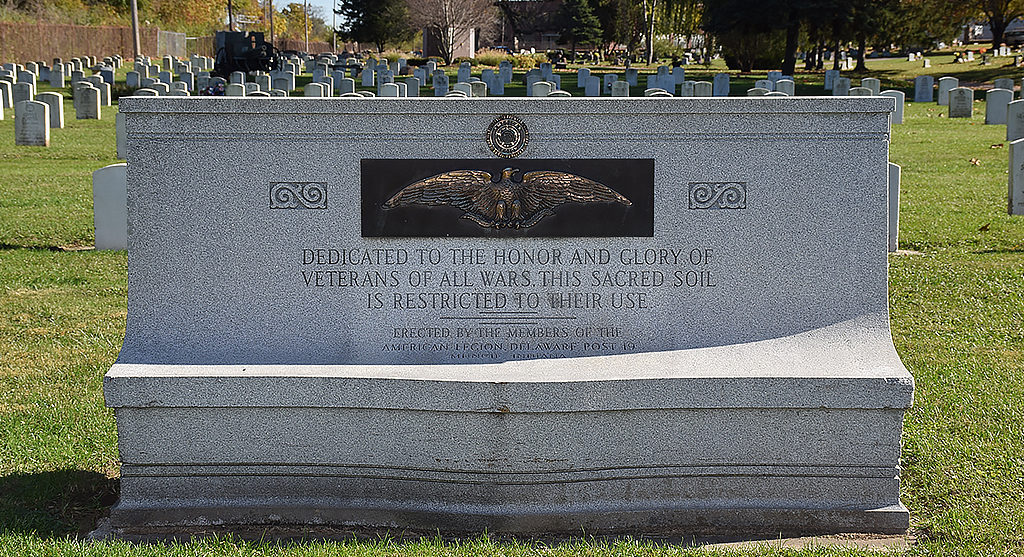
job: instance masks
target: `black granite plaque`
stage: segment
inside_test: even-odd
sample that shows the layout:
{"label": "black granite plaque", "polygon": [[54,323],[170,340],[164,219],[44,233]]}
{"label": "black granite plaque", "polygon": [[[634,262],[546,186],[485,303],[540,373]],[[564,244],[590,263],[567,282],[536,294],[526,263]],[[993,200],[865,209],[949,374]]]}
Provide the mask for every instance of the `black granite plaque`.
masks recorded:
{"label": "black granite plaque", "polygon": [[513,161],[489,159],[362,159],[361,164],[362,237],[653,237],[654,159],[517,159]]}

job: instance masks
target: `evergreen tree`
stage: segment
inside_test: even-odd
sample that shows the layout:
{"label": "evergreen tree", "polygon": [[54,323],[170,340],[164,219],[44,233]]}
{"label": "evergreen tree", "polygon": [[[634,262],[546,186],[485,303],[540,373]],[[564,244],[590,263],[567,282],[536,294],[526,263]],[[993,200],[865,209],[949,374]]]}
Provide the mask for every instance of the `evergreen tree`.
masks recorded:
{"label": "evergreen tree", "polygon": [[562,6],[560,15],[562,28],[559,41],[564,43],[568,41],[571,45],[573,59],[575,59],[577,44],[592,45],[600,45],[602,38],[602,31],[600,21],[593,11],[588,0],[565,0]]}
{"label": "evergreen tree", "polygon": [[336,32],[346,40],[374,44],[379,52],[383,51],[386,44],[409,40],[414,34],[409,23],[409,12],[406,0],[338,0],[336,12],[343,20]]}

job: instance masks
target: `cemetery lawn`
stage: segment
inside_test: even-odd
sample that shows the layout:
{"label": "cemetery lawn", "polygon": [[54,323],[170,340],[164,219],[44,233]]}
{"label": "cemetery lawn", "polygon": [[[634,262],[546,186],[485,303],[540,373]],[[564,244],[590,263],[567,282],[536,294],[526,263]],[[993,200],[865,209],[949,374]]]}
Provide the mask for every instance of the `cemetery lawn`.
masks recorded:
{"label": "cemetery lawn", "polygon": [[[635,541],[516,542],[483,537],[467,540],[379,540],[285,544],[217,538],[182,544],[91,543],[81,539],[116,499],[118,466],[114,418],[102,401],[102,376],[116,357],[124,335],[126,254],[81,249],[93,244],[90,172],[114,161],[113,109],[105,109],[101,121],[77,121],[66,103],[67,130],[54,130],[50,149],[14,147],[12,110],[0,124],[0,453],[0,557],[23,555],[401,555],[706,555],[700,548]],[[894,343],[916,380],[916,400],[905,421],[901,498],[912,512],[912,555],[1024,555],[1024,229],[1024,218],[1006,216],[1006,159],[1005,126],[983,126],[984,103],[977,103],[973,121],[949,120],[936,105],[908,105],[905,124],[894,128],[890,159],[902,166],[900,253],[890,256],[890,297]],[[715,555],[875,555],[867,550],[812,548],[794,551],[765,548],[750,551],[720,550]]]}

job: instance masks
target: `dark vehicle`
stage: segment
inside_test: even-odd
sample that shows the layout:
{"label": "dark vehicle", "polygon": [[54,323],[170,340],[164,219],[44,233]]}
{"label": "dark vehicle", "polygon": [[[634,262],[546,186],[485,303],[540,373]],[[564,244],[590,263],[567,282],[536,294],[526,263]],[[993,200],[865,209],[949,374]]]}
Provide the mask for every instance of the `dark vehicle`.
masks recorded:
{"label": "dark vehicle", "polygon": [[232,72],[270,71],[278,68],[280,59],[279,53],[275,47],[264,40],[264,32],[247,32],[217,31],[215,38],[215,65],[212,75],[228,78]]}
{"label": "dark vehicle", "polygon": [[1004,33],[1004,43],[1008,46],[1018,46],[1024,44],[1024,29],[1015,29],[1017,30],[1008,31]]}

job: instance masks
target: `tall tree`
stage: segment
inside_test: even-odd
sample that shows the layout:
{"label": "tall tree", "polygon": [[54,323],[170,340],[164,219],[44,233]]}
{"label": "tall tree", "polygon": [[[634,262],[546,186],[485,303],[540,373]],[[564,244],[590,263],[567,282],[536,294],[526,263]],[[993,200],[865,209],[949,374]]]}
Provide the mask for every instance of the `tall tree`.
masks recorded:
{"label": "tall tree", "polygon": [[573,60],[575,60],[577,44],[590,45],[600,44],[602,37],[602,31],[599,20],[592,10],[588,0],[565,0],[560,10],[561,30],[559,41],[563,43],[570,42]]}
{"label": "tall tree", "polygon": [[336,32],[346,40],[374,44],[379,54],[388,42],[401,42],[411,39],[414,34],[410,25],[407,0],[338,0],[335,13],[342,17],[342,22]]}
{"label": "tall tree", "polygon": [[412,20],[417,25],[424,28],[424,32],[430,35],[438,45],[440,53],[446,64],[450,64],[453,58],[456,41],[467,33],[493,23],[495,19],[495,9],[492,0],[409,0],[409,8]]}
{"label": "tall tree", "polygon": [[994,49],[1002,44],[1005,30],[1009,23],[1015,19],[1024,15],[1024,0],[977,0],[977,9],[987,17],[992,35],[992,43]]}
{"label": "tall tree", "polygon": [[643,15],[640,5],[633,0],[598,0],[592,6],[601,26],[603,42],[607,45],[614,43],[625,46],[628,52],[634,52],[640,40],[644,35],[644,22]]}

